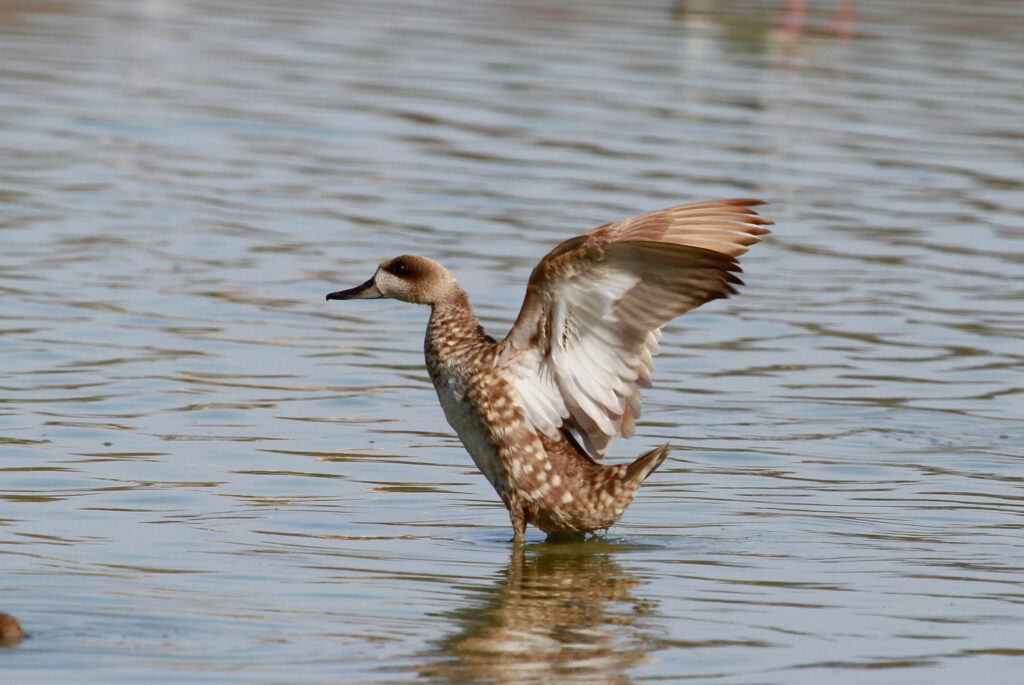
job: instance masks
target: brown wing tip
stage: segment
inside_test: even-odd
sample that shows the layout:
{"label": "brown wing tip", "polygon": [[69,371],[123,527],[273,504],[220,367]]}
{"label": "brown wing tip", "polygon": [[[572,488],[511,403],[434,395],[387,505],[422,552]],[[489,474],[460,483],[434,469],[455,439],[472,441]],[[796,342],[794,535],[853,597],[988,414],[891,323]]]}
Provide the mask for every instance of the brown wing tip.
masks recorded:
{"label": "brown wing tip", "polygon": [[768,202],[761,199],[743,198],[741,199],[735,199],[725,200],[720,203],[737,209],[742,213],[748,216],[745,220],[751,223],[763,225],[771,225],[775,222],[750,208],[756,206],[768,205]]}
{"label": "brown wing tip", "polygon": [[767,201],[754,198],[734,198],[718,201],[712,201],[712,203],[735,206],[750,207],[770,204]]}
{"label": "brown wing tip", "polygon": [[736,199],[717,200],[674,206],[665,211],[673,211],[681,215],[692,215],[697,216],[714,214],[719,215],[738,215],[736,219],[751,223],[763,225],[771,225],[775,221],[763,216],[751,207],[770,204],[763,200],[747,198],[738,198]]}

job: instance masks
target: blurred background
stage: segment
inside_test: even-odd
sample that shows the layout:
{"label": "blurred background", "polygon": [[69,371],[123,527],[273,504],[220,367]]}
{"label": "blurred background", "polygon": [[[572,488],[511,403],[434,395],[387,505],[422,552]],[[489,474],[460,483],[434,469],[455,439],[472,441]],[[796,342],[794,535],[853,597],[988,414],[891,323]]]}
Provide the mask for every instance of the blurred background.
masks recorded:
{"label": "blurred background", "polygon": [[[0,0],[0,610],[16,615],[31,637],[0,652],[7,682],[635,682],[808,683],[1016,681],[1022,663],[1024,338],[1024,6],[1016,0],[616,1]],[[668,325],[636,439],[612,445],[612,462],[670,441],[676,450],[609,534],[580,544],[546,545],[539,530],[514,549],[506,512],[445,422],[421,360],[426,309],[392,302],[323,302],[324,293],[364,282],[382,259],[411,251],[437,258],[458,276],[492,335],[502,336],[515,318],[531,267],[557,242],[602,223],[679,203],[733,197],[763,197],[776,232],[744,258],[746,289]]]}

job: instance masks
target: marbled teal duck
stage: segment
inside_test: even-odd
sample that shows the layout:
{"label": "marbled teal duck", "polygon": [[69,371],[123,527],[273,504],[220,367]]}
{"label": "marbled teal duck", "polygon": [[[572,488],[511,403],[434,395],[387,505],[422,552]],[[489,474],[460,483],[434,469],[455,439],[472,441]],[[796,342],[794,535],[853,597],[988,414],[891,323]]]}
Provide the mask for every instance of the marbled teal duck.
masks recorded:
{"label": "marbled teal duck", "polygon": [[517,540],[522,540],[528,523],[552,535],[573,535],[604,529],[613,524],[631,503],[641,483],[663,462],[671,446],[667,444],[644,454],[631,463],[609,466],[601,462],[615,436],[633,437],[641,408],[640,389],[651,385],[652,357],[657,354],[661,327],[674,318],[709,301],[734,294],[739,281],[737,258],[758,242],[771,222],[750,208],[764,202],[747,198],[677,206],[602,226],[559,244],[533,269],[519,316],[505,339],[498,341],[485,334],[463,289],[443,266],[423,256],[403,255],[381,263],[372,278],[357,287],[328,294],[327,299],[391,298],[432,307],[425,339],[426,364],[448,422],[507,507]]}

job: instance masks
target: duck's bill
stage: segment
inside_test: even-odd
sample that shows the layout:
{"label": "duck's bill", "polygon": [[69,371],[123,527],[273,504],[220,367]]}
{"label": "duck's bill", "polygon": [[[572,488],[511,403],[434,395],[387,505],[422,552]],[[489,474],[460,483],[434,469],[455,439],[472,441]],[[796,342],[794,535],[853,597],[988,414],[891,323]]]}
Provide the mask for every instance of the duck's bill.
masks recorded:
{"label": "duck's bill", "polygon": [[333,292],[326,295],[326,300],[372,299],[383,297],[375,283],[373,277],[366,282],[356,287],[345,290]]}

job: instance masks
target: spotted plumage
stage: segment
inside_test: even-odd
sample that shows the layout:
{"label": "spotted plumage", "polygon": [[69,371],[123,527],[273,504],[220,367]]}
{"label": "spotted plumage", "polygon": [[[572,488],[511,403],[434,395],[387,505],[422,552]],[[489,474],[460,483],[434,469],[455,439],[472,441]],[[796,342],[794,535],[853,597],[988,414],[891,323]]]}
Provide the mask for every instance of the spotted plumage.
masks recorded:
{"label": "spotted plumage", "polygon": [[506,338],[498,342],[484,333],[465,293],[445,267],[425,257],[405,255],[381,263],[372,279],[355,288],[329,294],[327,299],[392,298],[432,307],[425,340],[426,364],[446,416],[473,459],[508,508],[517,540],[523,538],[528,523],[554,535],[570,535],[603,529],[613,524],[631,503],[641,483],[664,461],[670,445],[658,447],[628,464],[609,466],[600,463],[615,436],[632,437],[641,408],[640,388],[649,387],[662,326],[675,317],[706,302],[735,293],[737,258],[767,233],[770,221],[749,208],[763,203],[756,200],[731,200],[678,206],[600,227],[559,244],[534,268],[518,319]]}

